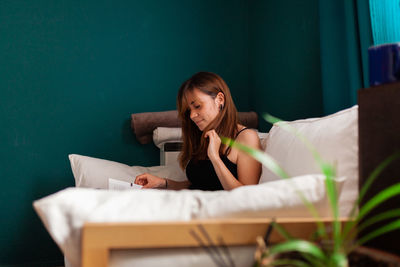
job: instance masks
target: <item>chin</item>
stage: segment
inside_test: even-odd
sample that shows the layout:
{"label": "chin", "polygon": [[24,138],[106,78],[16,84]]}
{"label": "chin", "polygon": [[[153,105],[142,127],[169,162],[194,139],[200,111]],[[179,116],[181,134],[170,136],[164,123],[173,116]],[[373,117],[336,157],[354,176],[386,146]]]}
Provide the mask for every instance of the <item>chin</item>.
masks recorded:
{"label": "chin", "polygon": [[205,127],[204,126],[201,122],[199,126],[199,124],[195,124],[200,131],[203,131]]}
{"label": "chin", "polygon": [[202,131],[209,125],[206,123],[205,124],[203,120],[202,124],[201,122],[200,125],[198,125],[196,124],[199,130]]}

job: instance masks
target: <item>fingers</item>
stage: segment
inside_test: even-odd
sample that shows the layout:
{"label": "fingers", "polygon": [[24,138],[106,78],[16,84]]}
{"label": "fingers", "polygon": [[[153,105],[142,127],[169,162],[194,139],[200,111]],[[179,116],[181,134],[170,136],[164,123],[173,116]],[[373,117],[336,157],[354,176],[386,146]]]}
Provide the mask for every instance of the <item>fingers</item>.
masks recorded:
{"label": "fingers", "polygon": [[148,184],[148,182],[146,178],[138,178],[140,179],[136,179],[134,183],[140,185],[144,186]]}
{"label": "fingers", "polygon": [[137,178],[135,179],[147,177],[148,175],[148,173],[144,173],[142,174],[141,174],[135,177]]}
{"label": "fingers", "polygon": [[136,176],[134,183],[139,185],[146,186],[144,185],[148,184],[148,175],[149,174],[146,173]]}
{"label": "fingers", "polygon": [[159,188],[160,186],[160,182],[161,184],[164,180],[156,176],[152,175],[148,173],[144,173],[137,176],[136,177],[134,183],[143,186],[142,189],[153,188]]}
{"label": "fingers", "polygon": [[212,141],[220,141],[220,137],[219,136],[214,129],[213,130],[207,131],[205,135],[205,138],[209,138],[210,143]]}
{"label": "fingers", "polygon": [[210,137],[211,138],[216,136],[217,134],[215,130],[216,129],[212,129],[212,130],[207,131],[204,136],[206,138]]}

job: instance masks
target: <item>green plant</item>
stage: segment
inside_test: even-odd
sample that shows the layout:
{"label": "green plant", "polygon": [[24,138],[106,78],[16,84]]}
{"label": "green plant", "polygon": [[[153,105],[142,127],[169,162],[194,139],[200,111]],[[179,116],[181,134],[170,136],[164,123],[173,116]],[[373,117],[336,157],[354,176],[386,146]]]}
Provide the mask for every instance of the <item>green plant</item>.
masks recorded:
{"label": "green plant", "polygon": [[[312,154],[325,177],[326,190],[333,216],[330,232],[321,221],[317,211],[313,205],[303,196],[301,192],[298,192],[302,200],[316,220],[317,230],[314,236],[314,242],[297,239],[289,235],[282,227],[275,223],[273,225],[277,231],[288,240],[268,248],[262,240],[258,240],[260,251],[256,266],[320,266],[343,267],[348,266],[348,256],[355,248],[376,237],[383,234],[400,228],[400,209],[394,209],[379,214],[373,217],[363,221],[366,215],[373,209],[383,202],[395,196],[400,195],[400,183],[395,184],[383,190],[368,201],[357,212],[357,208],[373,182],[386,167],[392,162],[400,157],[400,151],[394,154],[385,160],[373,171],[360,191],[359,196],[350,213],[349,220],[345,223],[343,227],[339,219],[338,200],[338,196],[335,185],[336,169],[332,164],[325,162],[310,142],[295,129],[286,123],[270,115],[265,115],[264,118],[269,122],[283,128],[293,134],[300,139]],[[237,142],[229,138],[221,137],[222,143],[234,147],[247,153],[264,165],[281,178],[289,178],[289,176],[278,164],[271,156],[262,151],[251,148]],[[357,239],[357,234],[362,230],[371,225],[381,221],[396,218],[393,221]],[[278,258],[278,255],[290,252],[295,252],[300,256],[295,259],[289,257]]]}

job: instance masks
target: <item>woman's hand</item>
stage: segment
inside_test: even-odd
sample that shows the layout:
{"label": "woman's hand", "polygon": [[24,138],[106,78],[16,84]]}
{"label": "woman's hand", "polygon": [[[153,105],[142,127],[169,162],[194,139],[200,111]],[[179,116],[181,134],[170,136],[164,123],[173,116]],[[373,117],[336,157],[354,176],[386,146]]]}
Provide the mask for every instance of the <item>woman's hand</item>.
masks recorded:
{"label": "woman's hand", "polygon": [[219,151],[221,144],[221,140],[220,138],[214,129],[212,130],[210,130],[205,133],[205,138],[209,138],[209,146],[208,144],[207,154],[211,161],[219,158]]}
{"label": "woman's hand", "polygon": [[166,188],[166,180],[163,178],[158,177],[147,173],[143,173],[143,174],[136,176],[136,178],[134,182],[135,184],[142,185],[144,189],[147,188]]}

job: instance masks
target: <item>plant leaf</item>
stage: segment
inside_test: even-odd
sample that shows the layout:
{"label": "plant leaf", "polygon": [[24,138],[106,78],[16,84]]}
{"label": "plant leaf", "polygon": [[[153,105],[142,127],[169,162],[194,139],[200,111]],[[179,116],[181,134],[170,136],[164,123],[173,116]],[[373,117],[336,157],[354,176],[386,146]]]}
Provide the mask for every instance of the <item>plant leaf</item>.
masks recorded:
{"label": "plant leaf", "polygon": [[348,267],[348,262],[346,254],[342,253],[335,253],[331,255],[330,258],[332,265],[329,266],[342,267]]}
{"label": "plant leaf", "polygon": [[361,245],[370,240],[376,237],[394,230],[400,229],[400,220],[396,220],[396,221],[391,222],[380,228],[368,234],[361,238],[357,241],[357,245]]}
{"label": "plant leaf", "polygon": [[271,255],[285,252],[293,251],[297,251],[303,253],[307,253],[322,261],[326,261],[326,257],[322,250],[316,245],[310,242],[303,240],[290,240],[283,243],[280,243],[270,248],[270,253]]}
{"label": "plant leaf", "polygon": [[374,208],[381,203],[392,197],[396,196],[400,194],[400,183],[397,183],[383,190],[376,195],[372,198],[361,208],[357,217],[356,220],[358,222],[367,214]]}
{"label": "plant leaf", "polygon": [[371,185],[373,182],[381,173],[387,166],[395,160],[399,158],[400,158],[400,151],[399,151],[386,158],[385,160],[378,165],[370,175],[360,191],[358,201],[358,203],[360,203]]}
{"label": "plant leaf", "polygon": [[[268,168],[274,173],[278,176],[285,179],[290,177],[279,165],[271,156],[264,152],[247,146],[240,143],[229,138],[220,136],[221,142],[227,145],[238,149],[243,151],[248,154]],[[309,210],[313,217],[316,218],[316,223],[318,226],[320,232],[326,236],[325,225],[320,221],[320,217],[316,209],[312,203],[307,200],[304,195],[300,190],[296,190],[303,203],[304,203]]]}
{"label": "plant leaf", "polygon": [[[281,226],[278,223],[274,222],[274,228],[287,240],[294,240],[294,238]],[[300,253],[303,258],[307,260],[313,265],[310,266],[318,266],[325,267],[325,264],[322,263],[310,255],[306,253]]]}
{"label": "plant leaf", "polygon": [[[303,135],[295,128],[291,126],[287,123],[269,114],[264,114],[264,119],[289,132],[296,136],[306,147],[312,154],[315,160],[319,166],[322,172],[325,176],[327,180],[325,180],[328,198],[330,202],[333,215],[334,219],[333,226],[333,235],[335,246],[335,251],[337,252],[340,246],[341,242],[341,224],[339,221],[339,213],[337,199],[338,198],[335,184],[334,179],[336,176],[336,171],[333,165],[323,161],[320,155],[313,145],[309,142],[307,138]],[[323,225],[319,225],[319,227],[322,227],[321,232],[325,233],[325,229]]]}
{"label": "plant leaf", "polygon": [[[348,243],[356,239],[356,235],[367,227],[374,224],[387,219],[395,218],[399,218],[400,216],[400,209],[391,209],[393,210],[386,211],[369,218],[360,224],[355,228],[355,227],[350,231],[346,234],[346,240]],[[350,249],[354,249],[352,247],[346,251],[350,254]],[[351,246],[353,245],[352,243]]]}
{"label": "plant leaf", "polygon": [[[278,223],[274,222],[270,223],[273,224],[274,228],[287,240],[294,240],[294,238]],[[301,253],[302,256],[311,263],[314,264],[311,266],[319,266],[324,267],[324,265],[317,261],[309,255],[305,253]]]}
{"label": "plant leaf", "polygon": [[282,178],[289,178],[289,176],[279,165],[271,156],[264,152],[260,150],[249,147],[226,137],[220,137],[222,143],[232,147],[243,151],[250,155],[255,159],[264,165],[272,171],[273,173]]}
{"label": "plant leaf", "polygon": [[326,184],[327,193],[333,213],[334,217],[333,226],[334,252],[338,253],[342,241],[341,236],[341,224],[339,220],[338,206],[337,203],[337,192],[335,182],[332,176],[330,176],[326,174],[325,184]]}
{"label": "plant leaf", "polygon": [[271,266],[281,266],[279,265],[288,266],[293,266],[304,267],[308,267],[313,266],[309,264],[300,260],[286,259],[276,259],[278,260],[274,260],[271,264]]}
{"label": "plant leaf", "polygon": [[360,232],[367,227],[371,225],[381,221],[387,219],[393,218],[400,217],[400,209],[394,209],[387,211],[374,216],[371,218],[369,218],[359,225],[357,227],[357,231]]}
{"label": "plant leaf", "polygon": [[[375,180],[389,164],[400,157],[400,152],[396,152],[387,158],[377,166],[369,176],[360,191],[359,196],[357,200],[354,204],[350,213],[349,217],[352,218],[356,217],[355,214],[357,210],[357,208],[371,185]],[[349,232],[352,231],[357,224],[359,220],[349,220],[345,225],[344,229],[342,233],[342,239],[344,239],[348,240],[353,238],[354,234],[353,234],[348,237]],[[359,229],[357,229],[357,231],[362,231]]]}
{"label": "plant leaf", "polygon": [[270,123],[273,124],[283,121],[284,120],[282,120],[267,113],[263,115],[264,120],[265,120]]}
{"label": "plant leaf", "polygon": [[267,113],[263,115],[263,118],[267,121],[295,135],[307,148],[312,154],[314,158],[317,162],[321,168],[324,164],[319,154],[312,144],[301,134],[295,128],[291,126],[286,122],[279,119]]}
{"label": "plant leaf", "polygon": [[283,227],[278,224],[280,223],[272,222],[273,225],[276,230],[287,240],[292,240],[294,239]]}

